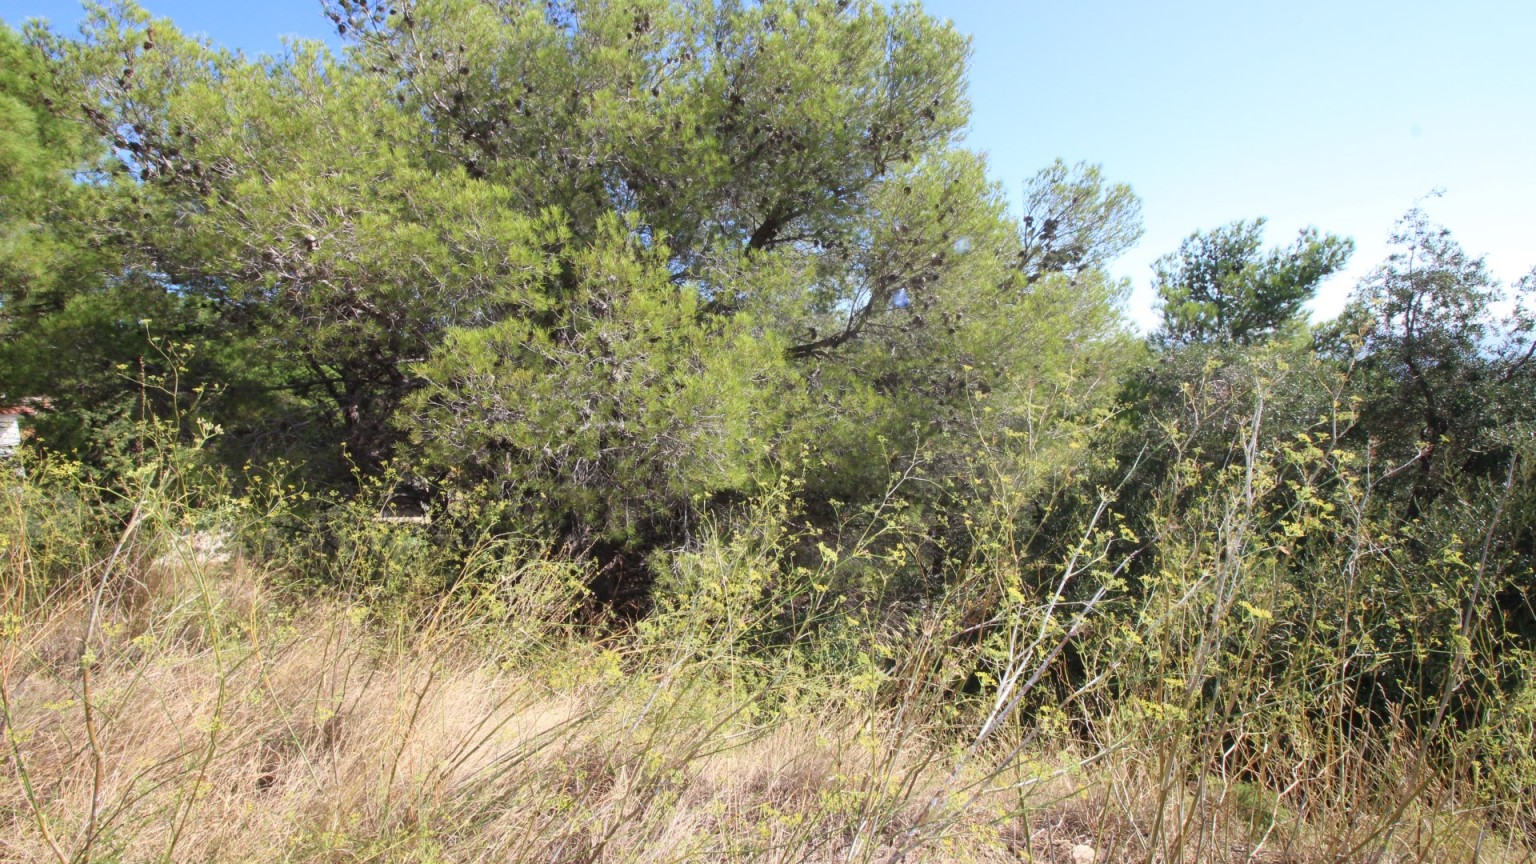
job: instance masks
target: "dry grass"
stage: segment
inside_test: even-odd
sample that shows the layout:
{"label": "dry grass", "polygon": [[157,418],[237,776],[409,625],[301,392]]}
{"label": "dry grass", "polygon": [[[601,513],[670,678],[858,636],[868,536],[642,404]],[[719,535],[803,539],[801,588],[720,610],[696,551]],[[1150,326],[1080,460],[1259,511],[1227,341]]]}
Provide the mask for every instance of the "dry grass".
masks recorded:
{"label": "dry grass", "polygon": [[1127,720],[1117,742],[1020,738],[1022,727],[976,744],[951,716],[924,709],[944,700],[930,692],[892,705],[837,691],[807,708],[765,710],[776,681],[753,688],[728,682],[710,656],[683,656],[629,638],[571,644],[552,654],[504,655],[485,649],[467,621],[434,623],[406,634],[380,632],[357,607],[319,601],[278,602],[258,567],[217,557],[162,558],[123,565],[118,590],[96,593],[86,583],[19,617],[4,648],[3,679],[9,751],[0,788],[0,859],[22,861],[1007,862],[1529,861],[1531,854],[1430,793],[1395,811],[1361,787],[1354,802],[1307,805],[1209,772],[1171,737]]}
{"label": "dry grass", "polygon": [[[900,816],[924,790],[888,759],[879,733],[840,711],[764,724],[754,722],[698,670],[628,671],[589,653],[582,664],[535,664],[516,669],[459,649],[454,633],[439,631],[402,647],[368,629],[355,609],[315,602],[287,615],[263,595],[258,574],[239,564],[181,578],[142,579],[103,615],[91,645],[82,642],[91,596],[86,592],[26,621],[6,650],[7,731],[16,744],[0,796],[5,858],[122,860],[525,860],[532,861],[839,860],[874,857]],[[90,669],[94,735],[87,735],[83,666]]]}

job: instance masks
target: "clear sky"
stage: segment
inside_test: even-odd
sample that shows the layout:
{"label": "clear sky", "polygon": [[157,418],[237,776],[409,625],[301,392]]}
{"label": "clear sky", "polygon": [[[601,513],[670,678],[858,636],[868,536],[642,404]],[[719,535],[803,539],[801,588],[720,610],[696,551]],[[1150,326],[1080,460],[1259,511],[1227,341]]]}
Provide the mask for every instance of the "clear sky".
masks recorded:
{"label": "clear sky", "polygon": [[[1237,0],[928,0],[926,8],[973,36],[971,147],[988,152],[993,175],[1016,199],[1023,180],[1055,158],[1098,161],[1112,179],[1130,183],[1144,201],[1146,237],[1113,267],[1136,285],[1130,313],[1143,325],[1152,320],[1148,264],[1191,232],[1243,218],[1268,217],[1270,243],[1288,242],[1306,224],[1355,238],[1359,248],[1350,269],[1325,285],[1314,308],[1320,317],[1336,312],[1356,280],[1382,261],[1393,221],[1433,188],[1446,192],[1425,207],[1508,283],[1536,264],[1536,0],[1285,0],[1281,3]],[[278,50],[281,35],[327,36],[318,0],[146,0],[143,5],[189,31],[252,53]],[[0,16],[12,24],[36,14],[69,31],[81,15],[76,0],[0,0]]]}

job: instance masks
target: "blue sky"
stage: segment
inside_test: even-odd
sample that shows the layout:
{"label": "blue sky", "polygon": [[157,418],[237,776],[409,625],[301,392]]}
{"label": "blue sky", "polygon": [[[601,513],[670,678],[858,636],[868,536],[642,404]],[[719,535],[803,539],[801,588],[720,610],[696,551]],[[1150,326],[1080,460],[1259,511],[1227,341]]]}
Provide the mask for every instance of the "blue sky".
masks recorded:
{"label": "blue sky", "polygon": [[[1349,270],[1326,283],[1314,307],[1319,318],[1336,312],[1354,283],[1383,259],[1393,221],[1433,188],[1446,190],[1425,207],[1507,283],[1536,267],[1536,40],[1536,0],[1291,0],[1259,3],[1248,0],[1053,0],[930,0],[925,7],[973,36],[971,147],[988,152],[993,177],[1016,199],[1023,180],[1055,158],[1101,162],[1109,178],[1130,183],[1145,202],[1146,237],[1112,268],[1135,284],[1130,314],[1143,325],[1152,321],[1149,264],[1195,229],[1209,229],[1239,218],[1268,217],[1270,243],[1287,242],[1307,224],[1355,238],[1359,248]],[[146,0],[144,6],[188,30],[252,53],[279,49],[281,35],[327,36],[318,0]],[[70,31],[81,14],[76,0],[0,0],[0,16],[12,23],[37,14]]]}

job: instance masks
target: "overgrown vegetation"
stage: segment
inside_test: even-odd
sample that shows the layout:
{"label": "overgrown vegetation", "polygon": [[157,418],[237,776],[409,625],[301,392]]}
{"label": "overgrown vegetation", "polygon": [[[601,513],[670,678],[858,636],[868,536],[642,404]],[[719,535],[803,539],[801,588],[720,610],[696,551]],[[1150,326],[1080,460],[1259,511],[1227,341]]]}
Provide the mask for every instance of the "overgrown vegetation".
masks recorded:
{"label": "overgrown vegetation", "polygon": [[1536,608],[1532,276],[1505,289],[1418,208],[1399,222],[1392,257],[1361,283],[1339,319],[1314,326],[1302,307],[1353,248],[1318,230],[1264,253],[1260,220],[1195,234],[1156,268],[1164,325],[1144,340],[1126,326],[1105,264],[1139,235],[1139,202],[1094,166],[1056,163],[1033,179],[1017,216],[957,137],[965,127],[965,39],[914,7],[858,2],[413,0],[394,6],[339,0],[324,5],[347,50],[295,42],[283,56],[251,59],[192,41],[128,3],[94,9],[81,34],[0,30],[0,390],[38,409],[4,487],[1,689],[8,783],[0,785],[0,844],[18,860],[1004,861],[1530,861],[1536,844]]}

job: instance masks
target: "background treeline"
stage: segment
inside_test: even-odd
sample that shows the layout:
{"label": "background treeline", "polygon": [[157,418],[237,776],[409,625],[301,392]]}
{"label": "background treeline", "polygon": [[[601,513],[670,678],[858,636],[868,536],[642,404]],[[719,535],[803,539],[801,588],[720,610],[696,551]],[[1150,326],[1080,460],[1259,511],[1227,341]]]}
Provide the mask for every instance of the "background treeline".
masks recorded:
{"label": "background treeline", "polygon": [[[78,37],[36,28],[0,31],[0,384],[7,403],[44,396],[29,448],[48,508],[66,508],[68,483],[125,490],[169,459],[194,498],[272,507],[241,541],[323,591],[355,591],[408,617],[479,590],[500,570],[474,562],[544,556],[582,562],[580,620],[658,621],[681,609],[730,621],[739,607],[766,610],[740,638],[747,654],[793,647],[811,667],[896,689],[917,677],[974,699],[989,732],[1003,713],[1104,745],[1124,733],[1125,710],[1208,761],[1237,760],[1264,785],[1288,788],[1279,767],[1350,790],[1339,749],[1407,746],[1466,783],[1503,823],[1531,830],[1536,712],[1536,540],[1534,274],[1506,288],[1418,208],[1397,223],[1392,256],[1364,279],[1339,319],[1311,325],[1303,306],[1354,251],[1351,241],[1311,229],[1270,249],[1260,219],[1194,234],[1155,266],[1162,325],[1142,338],[1122,315],[1127,289],[1104,266],[1140,236],[1138,199],[1091,164],[1052,164],[1010,202],[959,140],[967,122],[965,38],[915,7],[843,0],[563,0],[329,0],[323,6],[346,49],[295,42],[283,56],[250,58],[192,40],[128,3],[93,9]],[[119,528],[137,513],[130,493],[92,497],[99,518]],[[427,521],[373,521],[424,511]]]}

